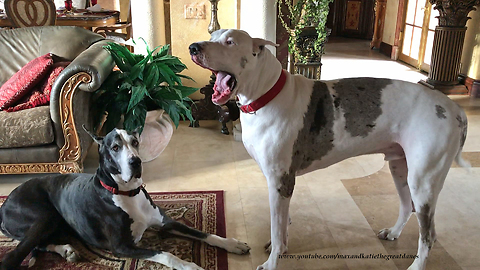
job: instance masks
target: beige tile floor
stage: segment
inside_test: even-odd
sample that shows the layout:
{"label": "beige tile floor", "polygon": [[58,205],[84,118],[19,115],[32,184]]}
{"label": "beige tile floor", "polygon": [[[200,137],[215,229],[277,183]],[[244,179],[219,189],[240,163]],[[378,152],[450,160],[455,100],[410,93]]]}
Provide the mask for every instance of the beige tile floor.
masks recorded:
{"label": "beige tile floor", "polygon": [[[418,232],[416,219],[413,215],[402,236],[395,242],[380,241],[375,235],[379,229],[393,225],[397,218],[398,199],[382,155],[373,155],[349,159],[328,168],[299,177],[291,203],[292,224],[289,231],[289,254],[351,254],[415,254]],[[229,255],[229,267],[233,270],[249,270],[264,262],[268,256],[262,248],[270,236],[270,228],[267,186],[264,178],[256,163],[249,157],[241,143],[233,140],[233,136],[220,135],[220,125],[214,121],[201,121],[198,129],[189,128],[183,123],[175,133],[169,145],[159,158],[144,165],[144,180],[149,191],[224,190],[227,228],[227,235],[248,242],[252,249],[250,254],[245,256]],[[452,168],[438,203],[436,220],[438,240],[433,250],[427,269],[449,269],[480,270],[480,198],[480,168],[474,167],[470,173],[460,168]],[[397,78],[415,82],[426,76],[367,48],[369,42],[343,39],[328,42],[327,53],[323,58],[322,79],[331,79],[343,77],[362,76]],[[411,260],[353,259],[344,260],[340,259],[282,259],[280,269],[406,269]],[[475,160],[474,165],[479,164],[476,152],[480,151],[480,102],[466,97],[451,97],[467,110],[469,121],[469,132],[464,150]],[[5,195],[29,177],[23,176],[0,176],[0,194]],[[85,164],[86,172],[93,172],[97,165],[97,152],[93,147]]]}

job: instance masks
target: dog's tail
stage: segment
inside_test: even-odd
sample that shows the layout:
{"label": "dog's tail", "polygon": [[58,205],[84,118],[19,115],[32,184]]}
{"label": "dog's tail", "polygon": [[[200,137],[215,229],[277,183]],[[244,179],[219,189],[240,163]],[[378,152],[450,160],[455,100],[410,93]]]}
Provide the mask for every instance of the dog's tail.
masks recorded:
{"label": "dog's tail", "polygon": [[455,157],[455,162],[460,166],[467,169],[470,173],[471,169],[471,163],[467,161],[462,158],[462,153],[463,147],[465,143],[467,134],[468,121],[466,115],[462,112],[461,116],[458,116],[457,120],[459,121],[461,129],[461,137],[460,146],[457,153]]}

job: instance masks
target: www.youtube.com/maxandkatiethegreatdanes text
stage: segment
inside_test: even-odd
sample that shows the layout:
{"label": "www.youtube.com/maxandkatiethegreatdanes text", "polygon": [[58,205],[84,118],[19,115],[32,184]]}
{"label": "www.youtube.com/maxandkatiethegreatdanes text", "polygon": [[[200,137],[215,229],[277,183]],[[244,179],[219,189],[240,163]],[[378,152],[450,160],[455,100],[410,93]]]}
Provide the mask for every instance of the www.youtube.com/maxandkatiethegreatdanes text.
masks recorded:
{"label": "www.youtube.com/maxandkatiethegreatdanes text", "polygon": [[325,255],[314,253],[316,254],[284,254],[278,255],[279,259],[294,259],[298,260],[307,259],[382,259],[386,260],[395,259],[414,259],[418,257],[417,255],[399,254],[366,254],[362,253],[358,254],[347,255],[336,253],[338,254],[333,254]]}

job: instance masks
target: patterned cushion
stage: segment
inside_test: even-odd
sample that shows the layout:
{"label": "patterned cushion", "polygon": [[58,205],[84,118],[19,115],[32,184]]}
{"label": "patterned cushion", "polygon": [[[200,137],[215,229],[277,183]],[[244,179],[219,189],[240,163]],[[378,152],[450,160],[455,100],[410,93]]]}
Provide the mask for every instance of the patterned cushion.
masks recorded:
{"label": "patterned cushion", "polygon": [[71,62],[58,62],[53,65],[49,75],[45,78],[27,94],[15,105],[6,109],[7,112],[12,112],[32,108],[43,105],[49,104],[52,87],[56,79],[59,75]]}
{"label": "patterned cushion", "polygon": [[50,115],[50,106],[41,106],[35,108],[14,112],[8,112],[0,111],[0,148],[10,148],[34,146],[49,144],[54,141],[54,134],[53,127]]}
{"label": "patterned cushion", "polygon": [[51,66],[53,65],[53,61],[52,54],[48,53],[33,60],[28,63],[21,69],[16,73],[6,82],[1,86],[0,91],[0,110],[7,108],[16,102],[32,89],[50,70]]}

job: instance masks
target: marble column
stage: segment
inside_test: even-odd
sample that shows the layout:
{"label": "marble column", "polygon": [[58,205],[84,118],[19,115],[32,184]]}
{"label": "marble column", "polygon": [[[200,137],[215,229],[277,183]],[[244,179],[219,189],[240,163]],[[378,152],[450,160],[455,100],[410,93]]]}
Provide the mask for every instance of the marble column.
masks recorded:
{"label": "marble column", "polygon": [[469,18],[468,13],[477,9],[474,7],[480,5],[480,0],[429,0],[434,8],[439,11],[439,23],[435,30],[434,41],[432,52],[432,58],[430,66],[430,72],[427,80],[420,82],[426,85],[439,90],[447,94],[464,94],[468,91],[465,86],[459,85],[458,78],[460,70],[460,65],[466,29],[466,23]]}
{"label": "marble column", "polygon": [[143,44],[139,43],[138,38],[141,37],[145,40],[151,49],[152,49],[159,45],[165,45],[166,43],[165,23],[164,16],[165,16],[164,9],[164,0],[145,0],[140,3],[132,4],[131,7],[132,16],[133,36],[138,45],[135,48],[135,53],[146,53]]}
{"label": "marble column", "polygon": [[[274,0],[241,0],[240,29],[246,31],[253,37],[266,39],[276,43],[276,1]],[[265,46],[275,55],[277,50],[271,46]]]}

